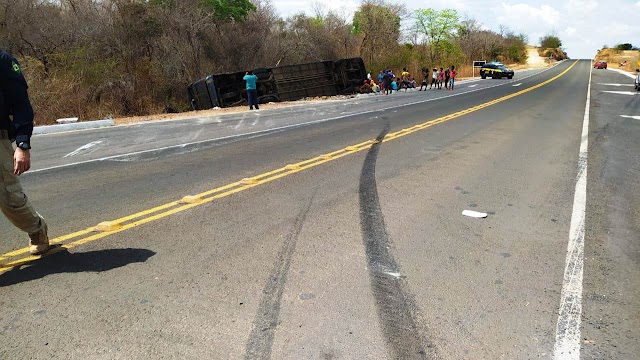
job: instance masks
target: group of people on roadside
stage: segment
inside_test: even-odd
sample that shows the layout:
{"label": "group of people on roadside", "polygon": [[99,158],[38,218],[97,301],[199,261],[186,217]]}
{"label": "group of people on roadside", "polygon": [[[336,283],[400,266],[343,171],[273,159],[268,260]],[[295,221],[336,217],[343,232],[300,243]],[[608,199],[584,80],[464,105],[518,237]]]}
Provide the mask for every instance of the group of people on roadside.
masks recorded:
{"label": "group of people on roadside", "polygon": [[[403,68],[400,77],[396,77],[391,69],[381,70],[377,77],[377,82],[372,77],[370,72],[360,89],[360,93],[383,93],[388,95],[398,91],[404,88],[405,90],[418,87],[415,78],[411,77],[406,68]],[[436,88],[437,89],[442,89],[443,83],[446,90],[453,90],[457,72],[454,65],[447,69],[441,68],[434,68],[431,72],[427,67],[422,70],[423,79],[419,91]]]}
{"label": "group of people on roadside", "polygon": [[422,73],[423,75],[423,79],[422,84],[419,90],[420,92],[424,88],[425,92],[427,89],[427,85],[429,89],[435,88],[441,90],[444,83],[444,88],[451,91],[454,89],[455,81],[457,75],[457,71],[453,65],[446,69],[442,67],[438,68],[434,68],[430,72],[429,69],[423,69]]}
{"label": "group of people on roadside", "polygon": [[369,73],[360,90],[361,93],[379,93],[390,94],[394,91],[398,91],[403,88],[407,89],[412,88],[416,88],[417,84],[414,77],[413,79],[408,72],[405,67],[402,72],[402,77],[396,77],[390,69],[382,70],[378,76],[377,82]]}

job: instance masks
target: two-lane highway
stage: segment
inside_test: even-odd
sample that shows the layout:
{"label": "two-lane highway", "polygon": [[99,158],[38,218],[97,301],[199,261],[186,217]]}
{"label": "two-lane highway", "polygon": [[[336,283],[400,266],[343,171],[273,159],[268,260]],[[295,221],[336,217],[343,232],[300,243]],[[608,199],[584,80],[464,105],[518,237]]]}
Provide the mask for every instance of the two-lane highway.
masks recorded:
{"label": "two-lane highway", "polygon": [[[591,68],[589,61],[567,61],[544,71],[531,71],[510,81],[489,80],[460,83],[454,91],[409,92],[259,112],[35,137],[35,171],[22,177],[26,192],[51,225],[51,234],[63,247],[57,253],[35,260],[21,251],[26,238],[1,219],[0,330],[0,358],[112,359],[191,358],[222,359],[515,359],[550,358],[561,340],[587,358],[632,358],[639,350],[638,303],[638,152],[639,112],[635,96],[606,93],[607,84],[626,81],[614,72],[592,73],[589,137],[582,137]],[[584,230],[584,281],[580,281],[582,312],[568,311],[576,323],[558,327],[561,300],[568,297],[566,269],[571,222],[576,220],[576,181],[586,166],[579,150],[589,140]],[[483,220],[462,216],[463,209],[489,213]],[[94,231],[93,225],[121,218],[103,231]],[[554,354],[559,359],[577,358],[574,351]]]}

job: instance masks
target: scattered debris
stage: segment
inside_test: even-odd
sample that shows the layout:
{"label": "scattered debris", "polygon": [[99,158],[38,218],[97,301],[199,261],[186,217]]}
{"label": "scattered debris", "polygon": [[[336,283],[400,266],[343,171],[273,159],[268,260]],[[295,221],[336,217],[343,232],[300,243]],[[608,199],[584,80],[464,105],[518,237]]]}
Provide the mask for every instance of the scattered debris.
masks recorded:
{"label": "scattered debris", "polygon": [[462,215],[475,218],[485,218],[489,215],[486,213],[478,212],[470,210],[464,210],[462,213]]}

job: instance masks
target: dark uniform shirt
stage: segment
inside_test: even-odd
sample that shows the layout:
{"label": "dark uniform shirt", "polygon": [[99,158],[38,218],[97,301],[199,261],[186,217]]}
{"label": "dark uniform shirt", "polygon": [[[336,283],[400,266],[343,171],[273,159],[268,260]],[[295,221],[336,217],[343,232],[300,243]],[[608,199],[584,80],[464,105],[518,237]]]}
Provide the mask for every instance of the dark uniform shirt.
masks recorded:
{"label": "dark uniform shirt", "polygon": [[8,131],[11,138],[15,138],[17,144],[25,142],[29,144],[33,129],[33,121],[34,115],[27,91],[28,87],[17,60],[4,51],[0,50],[0,129]]}

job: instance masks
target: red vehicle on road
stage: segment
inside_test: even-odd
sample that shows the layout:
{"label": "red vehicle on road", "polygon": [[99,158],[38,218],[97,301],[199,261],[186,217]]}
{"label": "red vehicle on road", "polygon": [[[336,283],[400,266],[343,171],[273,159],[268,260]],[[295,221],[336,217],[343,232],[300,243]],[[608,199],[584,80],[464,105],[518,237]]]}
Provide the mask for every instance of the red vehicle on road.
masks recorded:
{"label": "red vehicle on road", "polygon": [[594,68],[601,69],[607,69],[607,62],[605,61],[598,61],[594,64]]}

